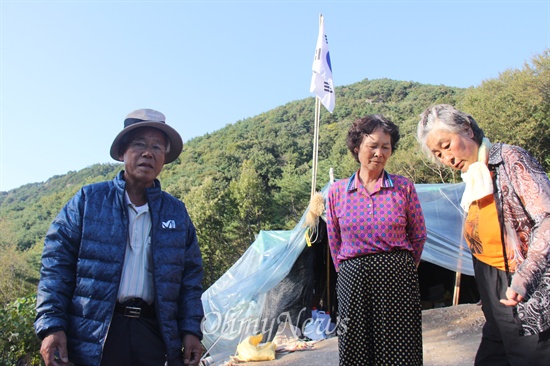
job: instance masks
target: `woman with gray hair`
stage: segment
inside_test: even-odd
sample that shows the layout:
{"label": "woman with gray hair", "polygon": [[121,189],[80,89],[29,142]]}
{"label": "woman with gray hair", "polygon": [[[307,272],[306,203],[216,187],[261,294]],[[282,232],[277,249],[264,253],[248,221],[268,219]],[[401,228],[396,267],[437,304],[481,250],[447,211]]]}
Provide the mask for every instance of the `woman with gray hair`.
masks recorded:
{"label": "woman with gray hair", "polygon": [[464,235],[472,253],[476,281],[480,295],[486,322],[483,329],[481,342],[475,358],[475,365],[550,365],[550,180],[539,163],[526,151],[520,147],[498,143],[492,144],[485,136],[473,117],[449,105],[441,104],[426,109],[422,114],[418,126],[417,137],[422,148],[433,161],[460,171],[465,184],[461,205],[467,214],[464,224]]}

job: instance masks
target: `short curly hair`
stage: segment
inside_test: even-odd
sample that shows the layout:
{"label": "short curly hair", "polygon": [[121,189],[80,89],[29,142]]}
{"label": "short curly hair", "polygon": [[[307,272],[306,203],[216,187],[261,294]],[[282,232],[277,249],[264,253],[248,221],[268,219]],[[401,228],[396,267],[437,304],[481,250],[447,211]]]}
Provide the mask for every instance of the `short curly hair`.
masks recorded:
{"label": "short curly hair", "polygon": [[399,127],[390,120],[379,114],[365,116],[354,121],[352,125],[349,129],[346,141],[349,150],[357,162],[360,162],[358,156],[358,150],[365,136],[373,133],[376,129],[380,128],[386,134],[390,135],[392,153],[397,150],[400,137]]}

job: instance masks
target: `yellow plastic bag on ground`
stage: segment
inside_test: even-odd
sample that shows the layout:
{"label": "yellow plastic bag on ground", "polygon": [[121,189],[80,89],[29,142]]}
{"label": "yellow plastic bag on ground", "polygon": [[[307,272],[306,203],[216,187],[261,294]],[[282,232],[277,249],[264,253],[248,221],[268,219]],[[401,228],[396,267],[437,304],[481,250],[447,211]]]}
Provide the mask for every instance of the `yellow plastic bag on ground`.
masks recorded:
{"label": "yellow plastic bag on ground", "polygon": [[237,355],[239,360],[248,362],[249,361],[266,361],[275,359],[275,355],[276,345],[271,342],[268,342],[260,346],[259,344],[263,337],[262,333],[258,335],[248,337],[241,342],[237,347]]}

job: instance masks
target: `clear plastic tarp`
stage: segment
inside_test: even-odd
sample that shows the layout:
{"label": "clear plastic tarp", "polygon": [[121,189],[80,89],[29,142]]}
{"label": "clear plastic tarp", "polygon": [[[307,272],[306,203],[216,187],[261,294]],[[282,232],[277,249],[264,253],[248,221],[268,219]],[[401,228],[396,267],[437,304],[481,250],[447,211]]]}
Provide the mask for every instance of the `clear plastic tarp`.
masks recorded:
{"label": "clear plastic tarp", "polygon": [[[266,293],[282,280],[290,271],[294,263],[306,245],[304,224],[305,212],[299,223],[291,231],[261,231],[256,239],[239,260],[201,296],[205,314],[203,329],[204,336],[203,343],[207,350],[207,364],[217,364],[234,354],[238,344],[247,337],[258,333],[262,330],[261,318],[265,302]],[[462,235],[463,212],[459,204],[465,184],[459,184],[417,184],[416,188],[422,205],[428,231],[428,238],[421,259],[450,270],[473,276],[471,255]],[[329,184],[322,189],[322,194],[326,198]]]}
{"label": "clear plastic tarp", "polygon": [[452,271],[474,276],[471,253],[462,234],[465,214],[460,206],[460,202],[464,188],[464,183],[456,184],[416,184],[415,186],[420,199],[427,228],[428,236],[421,259]]}

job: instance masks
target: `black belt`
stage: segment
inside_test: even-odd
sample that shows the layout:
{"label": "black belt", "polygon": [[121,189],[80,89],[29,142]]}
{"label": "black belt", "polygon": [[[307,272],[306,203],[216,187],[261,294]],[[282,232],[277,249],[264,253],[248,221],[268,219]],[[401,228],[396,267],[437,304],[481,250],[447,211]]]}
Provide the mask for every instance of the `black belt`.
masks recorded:
{"label": "black belt", "polygon": [[133,299],[121,303],[117,302],[115,306],[115,312],[122,314],[127,317],[134,318],[146,317],[147,318],[154,318],[155,314],[154,307],[148,304],[142,299]]}

